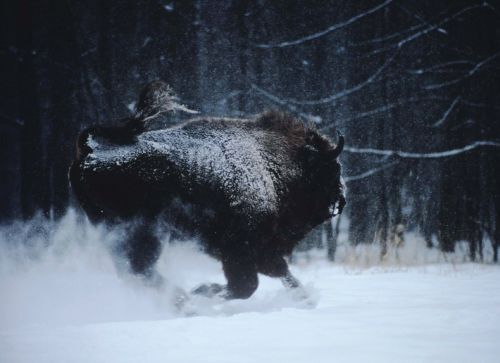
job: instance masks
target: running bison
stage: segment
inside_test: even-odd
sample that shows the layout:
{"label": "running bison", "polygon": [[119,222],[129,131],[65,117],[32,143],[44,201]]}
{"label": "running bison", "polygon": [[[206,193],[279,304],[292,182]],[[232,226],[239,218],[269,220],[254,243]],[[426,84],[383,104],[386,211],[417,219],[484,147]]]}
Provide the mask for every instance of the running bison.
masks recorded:
{"label": "running bison", "polygon": [[336,147],[313,127],[281,112],[267,112],[251,119],[211,118],[196,118],[176,126],[152,130],[151,123],[163,113],[185,108],[178,104],[165,82],[157,81],[146,86],[139,96],[136,114],[117,127],[93,126],[81,132],[77,141],[76,156],[70,170],[70,182],[79,202],[91,221],[126,226],[128,232],[122,244],[122,251],[132,272],[151,278],[155,276],[154,267],[161,250],[157,225],[167,225],[177,233],[198,238],[209,253],[222,262],[227,285],[203,284],[192,292],[211,296],[218,295],[228,299],[249,298],[258,287],[258,273],[280,278],[286,287],[295,288],[301,285],[291,274],[284,258],[311,229],[342,211],[345,203],[340,175],[341,167],[337,160],[345,141],[340,135]]}

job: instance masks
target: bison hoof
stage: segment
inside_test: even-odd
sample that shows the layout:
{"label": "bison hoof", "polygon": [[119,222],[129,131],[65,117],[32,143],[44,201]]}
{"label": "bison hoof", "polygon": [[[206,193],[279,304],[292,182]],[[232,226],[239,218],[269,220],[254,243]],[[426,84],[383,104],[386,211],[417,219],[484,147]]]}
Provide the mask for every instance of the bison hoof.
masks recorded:
{"label": "bison hoof", "polygon": [[225,290],[225,287],[222,285],[214,283],[210,284],[203,284],[197,287],[191,291],[192,294],[205,296],[206,297],[213,297],[219,294]]}
{"label": "bison hoof", "polygon": [[318,302],[318,298],[316,294],[312,293],[302,286],[288,290],[290,296],[295,303],[299,306],[303,308],[308,308],[308,309],[316,307]]}

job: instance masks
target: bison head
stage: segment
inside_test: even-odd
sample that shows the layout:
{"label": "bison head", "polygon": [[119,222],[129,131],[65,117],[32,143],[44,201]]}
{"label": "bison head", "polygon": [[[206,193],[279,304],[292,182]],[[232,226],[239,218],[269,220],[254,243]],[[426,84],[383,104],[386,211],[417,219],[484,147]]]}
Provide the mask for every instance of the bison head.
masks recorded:
{"label": "bison head", "polygon": [[[337,144],[334,146],[324,138],[314,131],[309,137],[304,149],[305,162],[308,178],[310,182],[311,193],[315,196],[314,200],[324,200],[329,202],[328,209],[329,216],[334,216],[341,213],[346,203],[344,193],[344,187],[341,180],[341,165],[338,159],[344,147],[344,137],[339,131]],[[318,207],[319,211],[325,209]]]}

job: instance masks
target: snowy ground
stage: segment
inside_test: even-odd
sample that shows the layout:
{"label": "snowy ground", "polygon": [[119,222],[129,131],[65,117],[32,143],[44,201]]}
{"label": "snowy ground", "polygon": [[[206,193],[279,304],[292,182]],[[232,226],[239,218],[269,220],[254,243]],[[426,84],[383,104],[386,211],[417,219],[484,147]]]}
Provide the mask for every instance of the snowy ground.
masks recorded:
{"label": "snowy ground", "polygon": [[[261,277],[259,290],[248,300],[225,302],[203,299],[194,300],[191,305],[198,315],[186,318],[174,310],[169,303],[171,295],[168,291],[159,292],[118,275],[107,251],[95,244],[70,243],[83,239],[106,241],[108,237],[101,231],[93,229],[77,232],[69,225],[50,236],[52,244],[28,259],[26,251],[0,252],[0,362],[232,362],[452,362],[499,362],[500,353],[500,266],[465,264],[435,264],[410,267],[392,266],[363,268],[350,265],[334,265],[323,260],[299,261],[291,270],[302,280],[310,296],[309,304],[297,301],[283,289],[278,281]],[[179,286],[188,289],[201,282],[222,281],[221,265],[196,251],[192,244],[168,248],[161,259],[160,270]]]}

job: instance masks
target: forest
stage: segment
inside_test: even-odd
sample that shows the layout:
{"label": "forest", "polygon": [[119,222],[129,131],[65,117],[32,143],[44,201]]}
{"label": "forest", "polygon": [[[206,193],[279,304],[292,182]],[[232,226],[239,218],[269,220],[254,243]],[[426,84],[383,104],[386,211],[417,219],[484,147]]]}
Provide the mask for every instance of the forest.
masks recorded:
{"label": "forest", "polygon": [[[341,218],[348,222],[348,242],[354,245],[380,244],[382,256],[390,246],[401,244],[409,231],[423,237],[427,247],[453,252],[457,243],[466,241],[470,260],[483,260],[485,247],[493,251],[492,260],[498,261],[500,226],[500,2],[496,0],[365,0],[361,1],[235,0],[122,0],[118,1],[76,0],[21,0],[1,2],[0,72],[0,223],[6,224],[40,215],[51,220],[60,220],[75,203],[68,182],[68,169],[74,154],[77,132],[94,123],[115,125],[134,111],[137,92],[149,81],[161,79],[169,83],[183,104],[203,115],[246,117],[271,109],[287,111],[335,139],[337,129],[345,135],[346,146],[341,157],[348,204]],[[334,259],[340,221],[338,217],[306,241],[305,248],[316,246],[324,233],[330,258]],[[181,112],[163,122],[173,124],[193,116]]]}

